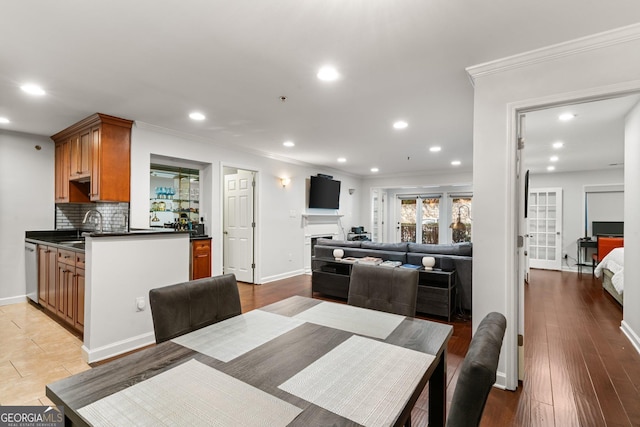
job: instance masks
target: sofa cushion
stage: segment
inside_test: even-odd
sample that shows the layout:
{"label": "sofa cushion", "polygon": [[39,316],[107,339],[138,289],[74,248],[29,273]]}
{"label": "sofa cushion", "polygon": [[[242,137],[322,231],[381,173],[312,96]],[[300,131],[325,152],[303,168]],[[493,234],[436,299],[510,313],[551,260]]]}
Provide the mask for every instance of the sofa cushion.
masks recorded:
{"label": "sofa cushion", "polygon": [[386,251],[407,252],[407,243],[404,242],[400,243],[383,243],[368,241],[362,241],[361,248],[366,249]]}
{"label": "sofa cushion", "polygon": [[445,244],[426,244],[408,243],[408,252],[427,254],[459,255],[462,256],[472,256],[472,243],[468,242],[461,242],[463,243]]}
{"label": "sofa cushion", "polygon": [[316,245],[325,246],[349,247],[357,247],[357,248],[361,247],[361,241],[347,241],[330,239],[322,238],[318,238],[316,241]]}

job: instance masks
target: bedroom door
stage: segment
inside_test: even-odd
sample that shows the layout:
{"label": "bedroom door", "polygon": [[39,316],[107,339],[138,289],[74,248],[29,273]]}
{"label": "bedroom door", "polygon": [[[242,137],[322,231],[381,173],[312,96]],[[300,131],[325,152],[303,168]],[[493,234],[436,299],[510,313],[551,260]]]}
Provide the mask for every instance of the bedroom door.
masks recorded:
{"label": "bedroom door", "polygon": [[529,189],[528,221],[529,225],[529,260],[531,268],[555,270],[561,270],[562,266],[562,188],[542,188],[540,189]]}

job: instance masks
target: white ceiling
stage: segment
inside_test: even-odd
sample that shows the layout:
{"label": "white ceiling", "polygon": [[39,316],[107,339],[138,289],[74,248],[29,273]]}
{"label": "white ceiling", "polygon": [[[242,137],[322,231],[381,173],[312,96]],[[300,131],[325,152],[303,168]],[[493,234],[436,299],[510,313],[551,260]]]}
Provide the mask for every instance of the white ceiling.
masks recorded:
{"label": "white ceiling", "polygon": [[[640,95],[635,94],[622,97],[552,108],[526,113],[524,165],[533,173],[551,173],[596,170],[616,168],[621,169],[624,164],[624,117],[640,99]],[[574,114],[575,118],[569,121],[562,121],[557,118],[564,113]],[[563,147],[555,150],[552,145],[556,142],[563,142]],[[550,172],[546,171],[548,166],[554,166],[555,170]],[[559,157],[555,162],[549,160],[553,156]]]}
{"label": "white ceiling", "polygon": [[[566,0],[515,1],[433,0],[247,0],[137,1],[36,0],[3,2],[0,19],[0,115],[12,120],[0,128],[49,136],[97,111],[208,138],[213,142],[344,171],[355,175],[370,176],[370,167],[378,167],[381,175],[472,170],[473,91],[465,67],[639,22],[640,4],[637,0],[598,1]],[[321,82],[314,75],[327,62],[336,66],[343,78],[333,83]],[[38,99],[24,95],[18,87],[27,81],[41,84],[48,94]],[[208,116],[204,122],[192,122],[186,115],[195,109]],[[397,118],[407,120],[409,127],[399,132],[390,126]],[[281,145],[284,140],[295,140],[296,146],[290,150]],[[427,150],[432,145],[442,145],[442,152],[434,154]],[[455,169],[449,163],[456,159],[463,163]],[[348,161],[339,165],[336,158],[345,157]],[[529,124],[530,138],[534,132],[534,124]]]}

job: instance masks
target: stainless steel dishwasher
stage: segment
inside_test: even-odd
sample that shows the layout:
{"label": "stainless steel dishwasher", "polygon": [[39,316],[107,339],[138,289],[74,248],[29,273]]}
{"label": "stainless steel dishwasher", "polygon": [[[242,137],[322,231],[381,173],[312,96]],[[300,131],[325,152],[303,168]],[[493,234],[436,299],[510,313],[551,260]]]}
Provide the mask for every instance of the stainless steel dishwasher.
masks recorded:
{"label": "stainless steel dishwasher", "polygon": [[29,298],[38,304],[38,259],[37,245],[33,243],[25,242],[25,269],[26,289],[26,293]]}

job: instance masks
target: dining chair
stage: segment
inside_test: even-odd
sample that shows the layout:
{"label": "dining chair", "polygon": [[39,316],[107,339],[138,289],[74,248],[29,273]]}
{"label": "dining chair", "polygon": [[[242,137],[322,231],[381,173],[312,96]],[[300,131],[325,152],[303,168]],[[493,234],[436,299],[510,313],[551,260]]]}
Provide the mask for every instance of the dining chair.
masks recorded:
{"label": "dining chair", "polygon": [[153,289],[149,291],[149,299],[152,315],[156,343],[160,343],[220,321],[241,314],[241,305],[235,274],[226,274],[220,276],[210,277]]}
{"label": "dining chair", "polygon": [[461,365],[446,424],[447,427],[464,427],[479,426],[489,393],[496,380],[496,372],[503,340],[506,328],[506,319],[501,313],[491,312],[481,321],[475,334],[472,338],[468,351]]}
{"label": "dining chair", "polygon": [[348,299],[347,304],[355,306],[378,310],[401,315],[414,317],[416,311],[417,293],[419,274],[417,270],[398,267],[395,268],[361,264],[353,264],[349,285]]}

